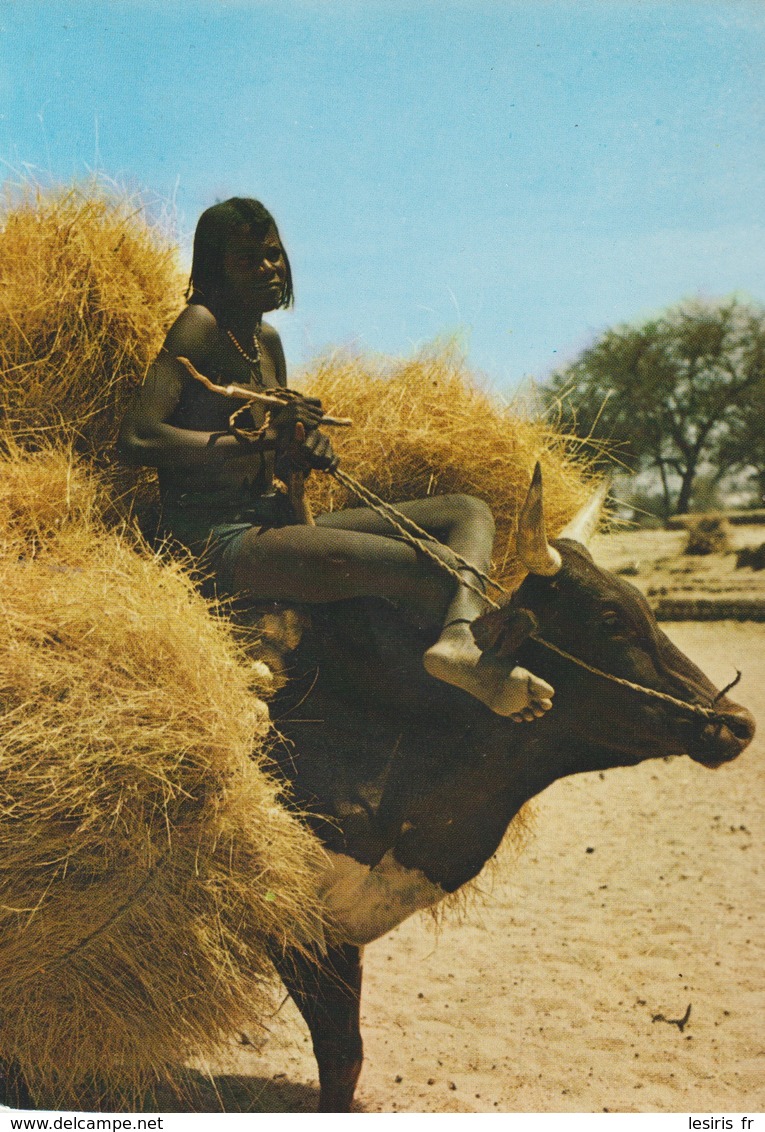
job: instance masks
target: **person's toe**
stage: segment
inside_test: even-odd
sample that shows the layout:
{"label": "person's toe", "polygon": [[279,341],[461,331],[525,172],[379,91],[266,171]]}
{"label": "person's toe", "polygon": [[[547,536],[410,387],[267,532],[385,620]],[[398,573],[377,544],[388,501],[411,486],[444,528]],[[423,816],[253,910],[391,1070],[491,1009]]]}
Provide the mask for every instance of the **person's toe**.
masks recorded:
{"label": "person's toe", "polygon": [[554,688],[544,680],[529,672],[528,681],[528,689],[530,698],[536,701],[549,700],[554,694]]}
{"label": "person's toe", "polygon": [[553,708],[553,703],[551,699],[546,698],[544,699],[536,700],[531,706],[537,716],[540,717]]}

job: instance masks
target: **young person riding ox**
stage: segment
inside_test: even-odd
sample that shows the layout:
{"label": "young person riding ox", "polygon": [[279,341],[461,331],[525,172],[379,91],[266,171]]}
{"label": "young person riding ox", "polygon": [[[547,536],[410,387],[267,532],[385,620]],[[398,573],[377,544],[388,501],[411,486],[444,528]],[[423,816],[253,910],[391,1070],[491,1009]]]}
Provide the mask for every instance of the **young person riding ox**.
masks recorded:
{"label": "young person riding ox", "polygon": [[461,577],[460,582],[399,537],[385,519],[367,507],[317,515],[314,526],[301,523],[287,494],[276,489],[274,477],[287,481],[294,472],[331,471],[338,465],[330,441],[320,428],[324,415],[320,400],[295,394],[272,412],[266,429],[266,406],[251,404],[253,429],[232,425],[232,400],[208,384],[262,394],[287,388],[285,357],[279,335],[263,316],[293,303],[292,272],[274,219],[259,201],[234,197],[204,211],[197,225],[187,305],[171,327],[163,347],[128,408],[120,433],[119,450],[124,461],[158,468],[164,530],[202,560],[223,595],[259,602],[326,603],[354,597],[382,597],[416,618],[442,620],[440,638],[424,653],[423,664],[430,675],[467,691],[498,714],[518,722],[534,720],[552,708],[553,687],[525,669],[480,652],[473,638],[470,625],[485,609],[480,578],[490,567],[495,525],[486,503],[464,495],[445,495],[396,504],[401,513],[440,541],[431,544],[437,555]]}

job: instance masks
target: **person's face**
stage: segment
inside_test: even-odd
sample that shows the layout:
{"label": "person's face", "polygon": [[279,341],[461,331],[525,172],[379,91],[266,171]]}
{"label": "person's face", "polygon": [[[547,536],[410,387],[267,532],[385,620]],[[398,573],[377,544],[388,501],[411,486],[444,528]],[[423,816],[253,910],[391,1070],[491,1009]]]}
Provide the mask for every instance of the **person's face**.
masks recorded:
{"label": "person's face", "polygon": [[243,304],[263,312],[276,309],[280,303],[286,276],[286,268],[282,246],[272,227],[263,238],[256,237],[249,226],[244,225],[229,237],[223,260],[224,273],[231,297]]}

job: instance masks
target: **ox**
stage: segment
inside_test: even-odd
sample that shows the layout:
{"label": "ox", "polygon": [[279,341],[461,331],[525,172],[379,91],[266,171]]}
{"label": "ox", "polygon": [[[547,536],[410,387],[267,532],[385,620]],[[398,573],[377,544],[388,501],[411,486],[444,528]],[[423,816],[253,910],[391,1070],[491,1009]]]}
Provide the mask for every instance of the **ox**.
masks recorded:
{"label": "ox", "polygon": [[508,826],[523,805],[557,779],[577,773],[638,764],[645,759],[684,754],[710,768],[734,759],[752,740],[755,722],[747,711],[718,693],[702,673],[659,629],[646,601],[634,587],[596,566],[585,545],[597,522],[603,497],[595,498],[552,544],[545,535],[541,476],[537,468],[518,523],[518,552],[529,573],[503,610],[489,613],[473,626],[478,644],[511,656],[556,687],[554,709],[532,725],[519,725],[497,716],[472,697],[427,675],[420,659],[438,627],[407,624],[386,604],[365,599],[312,610],[312,626],[291,661],[291,679],[272,707],[284,743],[279,761],[295,796],[327,848],[330,862],[321,887],[330,926],[327,950],[314,963],[293,955],[275,957],[277,968],[309,1027],[320,1076],[320,1111],[349,1112],[362,1063],[359,1017],[362,947],[417,910],[432,904],[475,877],[498,847]]}
{"label": "ox", "polygon": [[[360,1028],[361,948],[418,910],[433,904],[475,877],[497,849],[510,822],[525,803],[559,778],[582,772],[637,764],[648,758],[686,754],[708,768],[733,760],[752,740],[755,724],[748,711],[718,693],[704,675],[659,629],[645,599],[634,587],[596,566],[585,545],[597,522],[602,498],[595,497],[558,539],[548,543],[544,528],[541,474],[537,468],[519,519],[518,552],[529,573],[504,609],[485,615],[473,628],[479,645],[515,658],[556,687],[554,709],[531,725],[518,725],[493,713],[470,695],[427,676],[421,655],[438,633],[438,626],[408,624],[383,601],[360,600],[311,609],[312,625],[290,660],[290,679],[271,707],[284,744],[276,754],[293,796],[327,847],[329,864],[320,889],[328,917],[327,948],[314,959],[292,954],[274,956],[274,963],[309,1027],[320,1074],[320,1111],[349,1112],[362,1063]],[[34,1105],[17,1065],[2,1066],[6,1095],[20,1108]]]}

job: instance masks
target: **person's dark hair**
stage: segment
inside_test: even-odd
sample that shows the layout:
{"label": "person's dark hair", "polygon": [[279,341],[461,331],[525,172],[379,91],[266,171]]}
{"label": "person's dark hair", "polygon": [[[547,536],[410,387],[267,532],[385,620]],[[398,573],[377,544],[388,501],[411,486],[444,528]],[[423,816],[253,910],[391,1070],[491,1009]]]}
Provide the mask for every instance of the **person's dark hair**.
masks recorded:
{"label": "person's dark hair", "polygon": [[224,281],[223,258],[230,235],[245,225],[251,229],[256,238],[264,240],[269,230],[273,229],[282,247],[286,271],[285,281],[278,307],[285,308],[291,306],[294,300],[291,267],[274,219],[262,203],[254,199],[234,197],[210,207],[202,213],[195,231],[191,272],[187,292],[188,303],[200,303],[210,307],[216,313]]}

